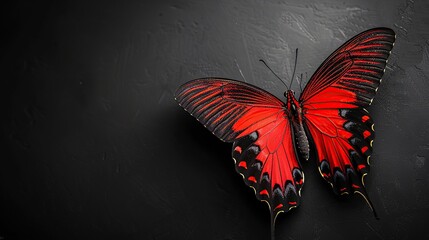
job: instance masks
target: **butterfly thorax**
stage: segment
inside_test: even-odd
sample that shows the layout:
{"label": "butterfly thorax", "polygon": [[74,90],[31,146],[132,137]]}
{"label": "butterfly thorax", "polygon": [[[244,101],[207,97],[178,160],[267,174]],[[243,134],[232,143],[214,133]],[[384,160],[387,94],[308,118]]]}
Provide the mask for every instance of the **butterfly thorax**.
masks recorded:
{"label": "butterfly thorax", "polygon": [[309,158],[309,143],[303,124],[303,117],[302,110],[301,106],[295,97],[293,90],[289,90],[285,93],[287,100],[286,104],[287,110],[287,114],[291,121],[290,121],[293,127],[295,140],[298,152],[301,158],[308,160]]}

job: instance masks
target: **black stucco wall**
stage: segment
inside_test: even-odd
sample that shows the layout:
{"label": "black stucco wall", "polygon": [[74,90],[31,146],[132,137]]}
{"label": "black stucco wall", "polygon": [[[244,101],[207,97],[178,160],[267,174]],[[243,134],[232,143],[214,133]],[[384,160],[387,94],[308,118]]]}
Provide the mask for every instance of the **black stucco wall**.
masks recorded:
{"label": "black stucco wall", "polygon": [[235,170],[230,154],[230,145],[219,141],[179,107],[173,99],[173,93],[180,84],[197,77],[218,76],[242,80],[240,70],[249,82],[282,97],[283,85],[257,60],[262,58],[285,79],[290,79],[293,66],[295,47],[300,49],[297,72],[310,76],[324,59],[347,39],[364,30],[380,26],[393,28],[397,33],[397,38],[383,82],[370,110],[376,124],[376,137],[370,175],[366,178],[368,190],[382,220],[375,220],[362,199],[356,196],[347,200],[336,199],[328,185],[320,177],[313,162],[304,164],[306,175],[301,207],[279,218],[276,231],[277,239],[412,239],[417,236],[429,237],[426,225],[429,219],[429,113],[429,2],[424,0],[364,1],[165,1],[117,1],[18,1],[2,8],[1,87],[1,123],[4,141],[0,161],[0,238],[6,239],[270,239],[269,212],[266,205],[257,201]]}

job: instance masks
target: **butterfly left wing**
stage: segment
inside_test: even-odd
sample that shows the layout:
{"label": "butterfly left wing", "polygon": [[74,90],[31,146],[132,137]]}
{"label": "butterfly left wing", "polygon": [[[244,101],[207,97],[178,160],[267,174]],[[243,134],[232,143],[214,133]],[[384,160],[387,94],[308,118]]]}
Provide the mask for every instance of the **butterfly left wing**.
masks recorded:
{"label": "butterfly left wing", "polygon": [[227,79],[209,78],[194,80],[186,83],[179,88],[176,93],[176,99],[180,105],[200,122],[217,137],[226,142],[233,142],[233,148],[232,155],[235,162],[237,172],[242,175],[246,184],[254,189],[256,196],[259,200],[267,202],[274,217],[281,212],[286,212],[299,205],[300,190],[304,181],[304,176],[296,156],[293,140],[293,132],[283,102],[264,90],[243,82]]}
{"label": "butterfly left wing", "polygon": [[376,93],[395,39],[395,33],[389,28],[375,28],[359,34],[345,43],[327,58],[316,71],[300,96],[300,101],[303,111],[305,124],[314,144],[320,173],[324,179],[330,183],[337,194],[357,193],[363,196],[374,211],[372,205],[367,196],[363,179],[369,171],[369,160],[372,149],[372,144],[374,137],[373,121],[364,107],[370,105]]}

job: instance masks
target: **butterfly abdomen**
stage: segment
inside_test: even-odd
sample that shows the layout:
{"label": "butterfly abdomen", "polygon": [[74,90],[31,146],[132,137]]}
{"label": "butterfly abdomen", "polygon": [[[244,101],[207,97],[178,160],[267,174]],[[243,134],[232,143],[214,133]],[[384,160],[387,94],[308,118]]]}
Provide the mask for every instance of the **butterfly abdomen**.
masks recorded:
{"label": "butterfly abdomen", "polygon": [[309,146],[309,142],[305,131],[303,127],[302,123],[294,123],[293,126],[294,131],[295,139],[300,156],[304,159],[307,160],[309,159],[309,153],[310,149]]}

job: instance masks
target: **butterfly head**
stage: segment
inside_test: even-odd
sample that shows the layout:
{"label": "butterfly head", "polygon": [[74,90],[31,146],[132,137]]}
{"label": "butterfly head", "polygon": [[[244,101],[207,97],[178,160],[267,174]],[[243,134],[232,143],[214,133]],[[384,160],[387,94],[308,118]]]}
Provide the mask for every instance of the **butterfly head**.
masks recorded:
{"label": "butterfly head", "polygon": [[284,95],[289,101],[289,97],[291,97],[288,95],[292,95],[293,96],[294,95],[294,91],[292,90],[288,90],[290,89],[286,90],[284,93]]}

